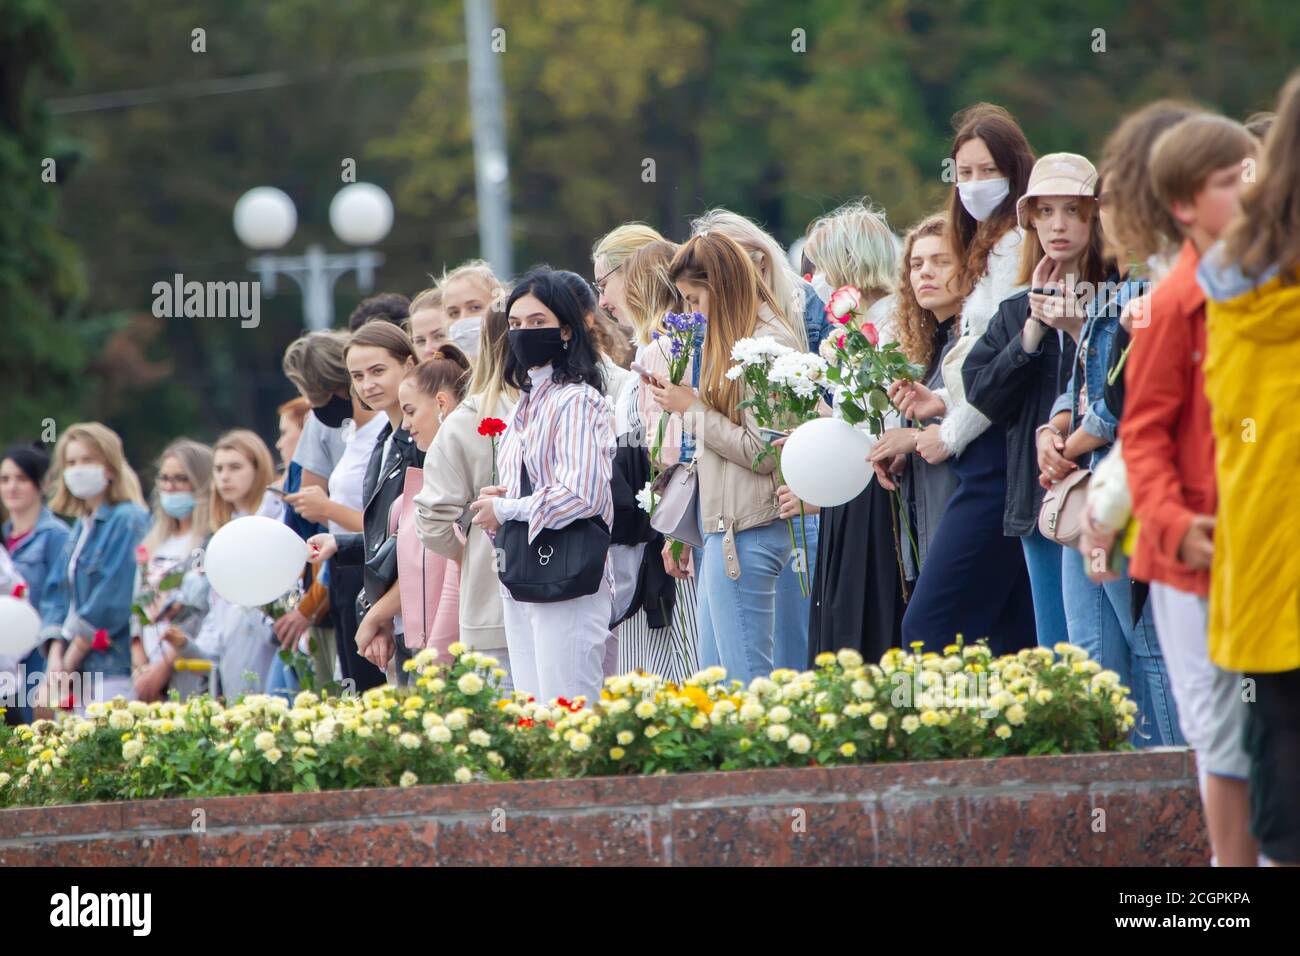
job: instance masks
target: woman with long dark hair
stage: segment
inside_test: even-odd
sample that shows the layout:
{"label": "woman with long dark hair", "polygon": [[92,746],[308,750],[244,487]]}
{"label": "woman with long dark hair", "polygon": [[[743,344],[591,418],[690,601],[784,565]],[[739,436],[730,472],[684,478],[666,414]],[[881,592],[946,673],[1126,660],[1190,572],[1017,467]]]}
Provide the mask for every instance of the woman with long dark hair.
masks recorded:
{"label": "woman with long dark hair", "polygon": [[[583,306],[565,277],[546,267],[537,267],[518,280],[507,302],[510,351],[505,364],[504,381],[521,393],[500,448],[499,484],[485,487],[471,507],[475,525],[494,535],[507,520],[527,521],[530,544],[544,529],[560,530],[580,519],[597,518],[609,529],[613,523],[613,502],[610,485],[615,444],[612,411],[602,395],[603,381]],[[612,606],[612,582],[608,568],[596,592],[549,603],[522,602],[503,588],[502,603],[512,676],[516,688],[545,700],[561,696],[595,701],[601,691]],[[524,495],[521,469],[526,469],[531,492]]]}

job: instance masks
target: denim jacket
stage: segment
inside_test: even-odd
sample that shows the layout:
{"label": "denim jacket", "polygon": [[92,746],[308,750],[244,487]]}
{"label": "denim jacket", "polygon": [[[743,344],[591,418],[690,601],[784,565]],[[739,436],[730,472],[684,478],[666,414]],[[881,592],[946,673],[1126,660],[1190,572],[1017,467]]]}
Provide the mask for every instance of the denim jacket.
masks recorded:
{"label": "denim jacket", "polygon": [[818,354],[820,343],[827,331],[828,324],[825,312],[825,303],[818,294],[810,282],[803,281],[804,301],[804,313],[803,317],[809,344],[809,351],[814,354]]}
{"label": "denim jacket", "polygon": [[[1103,400],[1112,343],[1120,327],[1119,319],[1127,302],[1145,293],[1147,285],[1143,280],[1112,277],[1107,282],[1111,284],[1089,304],[1087,320],[1081,334],[1078,353],[1082,358],[1082,365],[1076,361],[1066,390],[1054,401],[1049,418],[1063,411],[1072,411],[1072,422],[1088,434],[1103,440],[1105,444],[1089,453],[1086,465],[1093,468],[1106,456],[1117,436],[1118,420]],[[1078,412],[1080,395],[1086,384],[1088,402],[1081,419]]]}
{"label": "denim jacket", "polygon": [[[28,585],[27,597],[33,607],[39,609],[49,569],[57,564],[69,535],[69,526],[47,507],[42,507],[36,522],[30,533],[11,551],[11,557]],[[12,520],[4,523],[1,534],[7,539],[12,531]]]}
{"label": "denim jacket", "polygon": [[[136,566],[134,550],[148,530],[149,514],[141,505],[132,502],[104,503],[88,518],[78,518],[48,571],[41,600],[42,641],[80,636],[91,642],[97,630],[106,629],[111,646],[103,651],[90,650],[81,664],[82,673],[101,673],[106,677],[128,676],[131,671],[130,642],[130,617]],[[68,565],[86,521],[94,523],[76,564],[75,581],[69,582]],[[67,629],[70,608],[75,612]]]}

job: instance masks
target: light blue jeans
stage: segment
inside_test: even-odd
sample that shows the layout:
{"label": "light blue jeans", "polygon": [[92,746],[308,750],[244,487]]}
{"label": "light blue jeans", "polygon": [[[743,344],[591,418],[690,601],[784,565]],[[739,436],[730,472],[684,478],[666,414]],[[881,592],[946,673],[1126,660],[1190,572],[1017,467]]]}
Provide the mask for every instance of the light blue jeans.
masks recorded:
{"label": "light blue jeans", "polygon": [[792,558],[789,531],[784,521],[775,521],[770,524],[736,533],[735,544],[741,574],[734,580],[728,576],[723,548],[724,533],[705,533],[703,552],[697,551],[697,620],[699,640],[699,663],[701,668],[719,665],[726,669],[728,679],[738,679],[747,684],[757,676],[768,676],[773,668],[774,634],[777,621],[777,582]]}
{"label": "light blue jeans", "polygon": [[1038,646],[1052,648],[1056,643],[1068,641],[1068,630],[1062,590],[1062,556],[1064,550],[1060,544],[1047,539],[1035,528],[1032,533],[1020,538],[1030,579]]}
{"label": "light blue jeans", "polygon": [[277,653],[273,659],[266,680],[266,693],[280,696],[287,699],[291,702],[301,689],[300,683],[294,670],[283,661]]}
{"label": "light blue jeans", "polygon": [[[806,537],[807,547],[804,578],[809,590],[808,596],[802,593],[797,569],[798,551],[792,554],[791,559],[778,579],[776,602],[776,624],[773,660],[774,668],[788,668],[800,671],[808,669],[808,633],[812,586],[818,547],[819,517],[814,515],[806,517],[803,533]],[[800,519],[796,518],[793,523],[796,549],[802,550],[805,544],[800,529]],[[788,542],[789,530],[784,521],[778,521],[785,530]]]}
{"label": "light blue jeans", "polygon": [[1081,647],[1104,668],[1117,672],[1122,685],[1129,687],[1139,710],[1131,742],[1136,746],[1181,746],[1187,744],[1180,728],[1172,689],[1156,634],[1151,604],[1148,600],[1136,627],[1132,624],[1131,583],[1125,562],[1121,579],[1098,585],[1088,579],[1082,554],[1074,549],[1063,549],[1062,577],[1070,643]]}

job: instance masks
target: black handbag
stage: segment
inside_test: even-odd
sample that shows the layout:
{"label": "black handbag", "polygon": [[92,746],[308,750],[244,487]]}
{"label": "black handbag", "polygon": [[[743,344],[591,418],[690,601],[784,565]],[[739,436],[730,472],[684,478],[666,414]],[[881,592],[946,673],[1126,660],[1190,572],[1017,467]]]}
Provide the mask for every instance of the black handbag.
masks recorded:
{"label": "black handbag", "polygon": [[[503,561],[498,577],[514,599],[522,603],[553,603],[597,593],[604,575],[606,559],[610,543],[610,531],[601,517],[580,518],[561,529],[544,528],[530,544],[528,539],[529,523],[523,519],[504,522],[496,535],[495,544]],[[533,490],[525,467],[521,461],[521,497],[527,497]]]}

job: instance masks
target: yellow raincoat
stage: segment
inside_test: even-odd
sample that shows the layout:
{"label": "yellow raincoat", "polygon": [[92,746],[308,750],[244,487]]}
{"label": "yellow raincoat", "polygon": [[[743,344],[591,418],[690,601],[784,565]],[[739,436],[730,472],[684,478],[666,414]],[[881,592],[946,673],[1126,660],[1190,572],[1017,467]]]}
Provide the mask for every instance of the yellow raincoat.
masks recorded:
{"label": "yellow raincoat", "polygon": [[1223,267],[1213,249],[1202,263],[1198,278],[1207,295],[1207,353],[1203,368],[1214,428],[1218,498],[1209,612],[1209,649],[1212,662],[1231,671],[1270,673],[1300,669],[1300,284],[1283,285],[1275,269],[1265,273],[1257,285],[1233,267]]}

